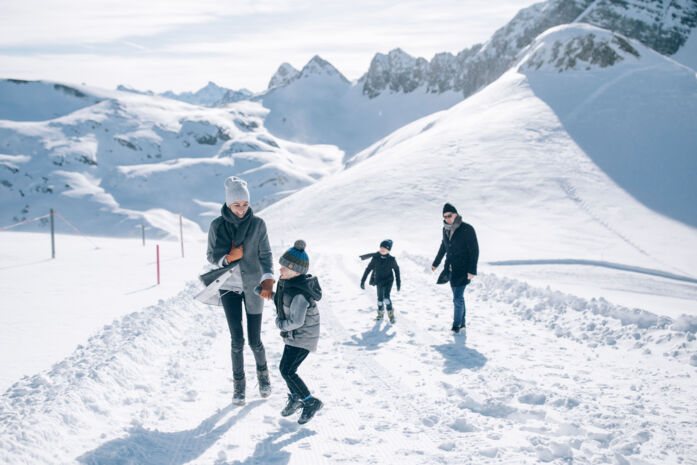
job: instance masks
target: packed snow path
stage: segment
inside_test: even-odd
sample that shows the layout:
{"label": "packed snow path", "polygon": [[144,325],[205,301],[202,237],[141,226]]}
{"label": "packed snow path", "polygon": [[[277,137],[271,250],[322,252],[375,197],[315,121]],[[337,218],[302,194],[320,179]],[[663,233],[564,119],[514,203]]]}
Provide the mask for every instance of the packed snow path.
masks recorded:
{"label": "packed snow path", "polygon": [[466,289],[468,336],[450,334],[452,304],[448,286],[435,286],[427,257],[399,255],[404,284],[401,293],[393,292],[397,323],[376,322],[374,287],[362,292],[357,286],[365,263],[348,256],[314,254],[311,272],[319,276],[325,295],[320,304],[322,327],[321,348],[300,367],[300,374],[326,406],[310,423],[301,428],[295,417],[280,418],[286,390],[277,369],[283,344],[272,324],[273,310],[266,304],[263,337],[272,371],[273,395],[264,401],[258,396],[251,353],[247,348],[248,402],[241,408],[230,404],[232,392],[228,332],[222,311],[191,300],[200,287],[193,283],[174,298],[129,315],[104,328],[52,369],[16,383],[0,397],[0,463],[33,463],[140,464],[435,463],[697,463],[697,413],[695,321],[674,321],[600,301],[590,301],[483,273]]}

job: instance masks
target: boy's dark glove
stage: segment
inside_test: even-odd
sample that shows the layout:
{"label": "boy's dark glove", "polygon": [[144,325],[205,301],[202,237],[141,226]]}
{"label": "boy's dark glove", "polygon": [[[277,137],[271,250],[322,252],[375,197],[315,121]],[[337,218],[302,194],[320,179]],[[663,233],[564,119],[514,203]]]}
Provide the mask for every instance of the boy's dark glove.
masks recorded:
{"label": "boy's dark glove", "polygon": [[364,282],[361,282],[360,287],[361,289],[365,289],[365,285]]}
{"label": "boy's dark glove", "polygon": [[399,283],[397,286],[397,291],[399,292],[401,290],[401,286]]}
{"label": "boy's dark glove", "polygon": [[289,331],[281,331],[280,334],[282,338],[287,338],[289,334]]}

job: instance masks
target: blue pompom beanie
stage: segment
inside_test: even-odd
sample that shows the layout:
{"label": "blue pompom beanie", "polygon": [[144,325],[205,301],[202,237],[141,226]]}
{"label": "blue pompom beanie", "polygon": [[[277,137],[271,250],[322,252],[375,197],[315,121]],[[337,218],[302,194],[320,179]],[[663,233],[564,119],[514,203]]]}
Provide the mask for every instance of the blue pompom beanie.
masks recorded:
{"label": "blue pompom beanie", "polygon": [[287,268],[300,274],[306,274],[309,269],[309,257],[305,251],[306,243],[302,240],[297,240],[293,247],[289,248],[280,258],[279,263]]}

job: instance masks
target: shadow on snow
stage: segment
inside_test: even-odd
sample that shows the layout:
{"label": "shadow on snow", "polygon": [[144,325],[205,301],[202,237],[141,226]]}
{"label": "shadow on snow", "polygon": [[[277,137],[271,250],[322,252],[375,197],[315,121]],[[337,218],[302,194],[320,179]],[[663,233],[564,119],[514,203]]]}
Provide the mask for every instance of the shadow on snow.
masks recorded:
{"label": "shadow on snow", "polygon": [[463,369],[476,370],[482,368],[487,362],[487,358],[475,349],[469,348],[459,342],[455,342],[450,344],[435,345],[431,346],[444,357],[445,361],[443,370],[445,374],[453,374]]}
{"label": "shadow on snow", "polygon": [[359,336],[351,336],[352,341],[346,342],[345,345],[354,346],[359,346],[363,347],[367,350],[378,350],[382,344],[385,344],[395,337],[396,332],[388,333],[389,326],[386,324],[381,330],[380,326],[382,321],[376,321],[373,327],[369,330],[364,332]]}
{"label": "shadow on snow", "polygon": [[[293,443],[316,434],[315,431],[302,428],[298,423],[285,420],[281,420],[279,430],[268,434],[267,438],[257,444],[252,455],[247,458],[243,461],[235,461],[230,463],[223,460],[217,460],[214,465],[250,465],[254,464],[277,465],[286,465],[290,460],[292,454],[282,449]],[[290,434],[287,438],[280,440],[285,434]]]}
{"label": "shadow on snow", "polygon": [[218,424],[235,406],[231,404],[203,421],[199,426],[193,429],[177,432],[164,432],[147,430],[139,425],[131,428],[127,437],[115,439],[105,443],[93,451],[88,452],[77,459],[81,464],[98,465],[137,464],[146,465],[166,464],[178,465],[187,463],[199,457],[215,443],[234,425],[263,401],[259,400],[250,403],[219,425]]}

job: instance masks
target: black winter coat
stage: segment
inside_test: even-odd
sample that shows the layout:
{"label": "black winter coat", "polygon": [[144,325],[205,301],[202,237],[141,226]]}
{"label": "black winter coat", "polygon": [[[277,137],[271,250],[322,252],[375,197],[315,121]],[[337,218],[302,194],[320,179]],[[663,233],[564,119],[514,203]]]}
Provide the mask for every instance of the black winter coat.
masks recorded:
{"label": "black winter coat", "polygon": [[469,284],[468,273],[476,276],[479,251],[478,242],[474,228],[470,225],[462,221],[461,217],[458,216],[453,224],[454,232],[450,235],[451,231],[447,231],[444,227],[441,245],[433,264],[434,267],[438,267],[443,257],[446,256],[445,266],[445,270],[450,272],[450,282],[452,286],[461,286]]}
{"label": "black winter coat", "polygon": [[399,267],[394,257],[388,254],[384,255],[375,252],[370,262],[366,268],[361,280],[361,285],[363,286],[370,272],[373,272],[370,282],[371,285],[392,283],[396,277],[397,289],[401,289],[401,280]]}

